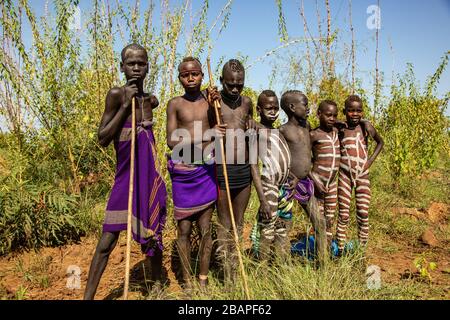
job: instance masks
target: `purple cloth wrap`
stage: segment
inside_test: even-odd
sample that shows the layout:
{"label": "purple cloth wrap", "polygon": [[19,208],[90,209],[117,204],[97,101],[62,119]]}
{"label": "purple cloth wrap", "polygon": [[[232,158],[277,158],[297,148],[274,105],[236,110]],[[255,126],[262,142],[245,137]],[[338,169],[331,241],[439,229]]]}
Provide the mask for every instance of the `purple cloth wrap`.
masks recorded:
{"label": "purple cloth wrap", "polygon": [[170,174],[172,182],[172,193],[174,205],[174,215],[176,220],[186,219],[194,214],[207,208],[217,201],[218,189],[216,181],[215,164],[208,164],[196,165],[186,164],[169,159],[168,162],[168,170]]}
{"label": "purple cloth wrap", "polygon": [[[166,219],[166,186],[155,166],[157,160],[155,143],[151,121],[137,125],[136,130],[135,158],[134,189],[132,201],[132,233],[134,240],[141,244],[142,250],[147,256],[154,256],[156,246],[161,250],[163,249],[162,240],[162,232]],[[114,140],[114,146],[116,153],[117,163],[115,181],[107,205],[103,228],[103,232],[113,232],[122,231],[127,229],[129,183],[130,171],[131,129],[131,124],[128,120],[122,129],[120,136]]]}

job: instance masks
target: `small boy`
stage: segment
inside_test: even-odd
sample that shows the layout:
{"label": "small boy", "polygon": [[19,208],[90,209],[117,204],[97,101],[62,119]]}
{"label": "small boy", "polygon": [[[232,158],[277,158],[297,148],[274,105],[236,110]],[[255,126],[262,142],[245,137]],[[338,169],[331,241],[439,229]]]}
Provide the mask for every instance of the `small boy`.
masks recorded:
{"label": "small boy", "polygon": [[292,208],[293,202],[281,201],[287,197],[287,192],[284,185],[287,182],[291,163],[291,157],[288,144],[284,138],[274,126],[279,114],[279,103],[276,94],[270,90],[265,90],[259,95],[257,105],[257,111],[260,116],[260,126],[258,129],[258,141],[254,141],[263,166],[260,175],[258,164],[252,164],[251,167],[253,180],[260,202],[260,206],[258,214],[258,221],[253,230],[252,237],[255,252],[258,252],[260,260],[268,260],[272,251],[271,247],[273,244],[275,255],[283,257],[289,254],[290,244],[288,236],[291,225],[292,214],[290,209]]}
{"label": "small boy", "polygon": [[[346,232],[349,220],[349,213],[353,187],[355,189],[356,207],[356,211],[358,226],[358,237],[360,244],[364,246],[367,244],[369,227],[368,222],[368,212],[371,198],[371,194],[369,176],[369,169],[381,150],[384,144],[383,140],[371,123],[366,120],[362,120],[363,114],[363,104],[361,98],[356,95],[350,95],[345,102],[344,113],[346,117],[346,127],[339,129],[339,136],[341,152],[340,173],[339,172],[338,190],[339,214],[338,218],[337,233],[338,247],[341,255],[344,248],[346,239]],[[368,156],[368,139],[369,135],[377,144],[372,156]]]}
{"label": "small boy", "polygon": [[325,263],[327,255],[326,222],[324,217],[319,212],[317,200],[314,194],[314,185],[313,181],[309,176],[311,169],[311,143],[309,131],[309,124],[307,121],[309,111],[308,106],[308,98],[300,91],[296,90],[292,90],[284,93],[281,98],[281,106],[288,117],[288,122],[280,127],[280,131],[288,143],[291,155],[291,176],[295,177],[291,185],[295,185],[295,190],[294,198],[297,199],[307,214],[313,226],[316,236],[317,253],[319,265]]}
{"label": "small boy", "polygon": [[337,174],[339,170],[340,158],[340,145],[338,137],[338,130],[335,126],[337,115],[337,106],[335,102],[330,100],[324,100],[319,105],[317,114],[320,122],[320,126],[310,132],[313,154],[313,166],[310,177],[313,179],[316,189],[317,198],[321,215],[326,218],[328,244],[330,245],[332,240],[332,230],[337,201]]}
{"label": "small boy", "polygon": [[106,104],[98,132],[99,144],[106,148],[113,140],[117,159],[117,164],[115,180],[107,206],[106,210],[102,236],[98,243],[90,268],[84,296],[84,299],[93,299],[101,277],[107,264],[110,255],[117,243],[120,232],[127,229],[129,181],[130,177],[131,139],[132,126],[131,117],[132,99],[136,98],[136,137],[134,191],[132,209],[132,233],[135,240],[141,244],[142,251],[150,260],[152,272],[152,280],[157,281],[161,279],[162,259],[162,233],[166,216],[166,190],[164,182],[157,168],[156,146],[152,129],[153,121],[153,109],[159,105],[157,98],[153,95],[144,92],[143,83],[149,70],[147,50],[138,44],[132,44],[125,47],[121,52],[122,61],[120,65],[121,70],[125,75],[127,82],[124,86],[110,89],[106,98]]}

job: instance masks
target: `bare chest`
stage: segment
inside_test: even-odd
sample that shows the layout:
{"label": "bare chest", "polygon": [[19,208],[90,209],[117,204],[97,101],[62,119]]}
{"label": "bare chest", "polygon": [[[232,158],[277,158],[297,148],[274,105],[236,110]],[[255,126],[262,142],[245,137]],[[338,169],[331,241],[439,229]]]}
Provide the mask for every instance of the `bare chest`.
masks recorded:
{"label": "bare chest", "polygon": [[177,114],[177,119],[178,125],[182,127],[189,126],[197,122],[207,122],[208,118],[207,114],[208,110],[208,104],[204,101],[197,102],[187,102],[182,104],[178,107]]}
{"label": "bare chest", "polygon": [[[135,102],[136,122],[138,123],[146,121],[152,121],[153,119],[153,113],[150,98],[137,98],[136,97]],[[128,118],[129,121],[131,121],[132,117],[131,113]]]}
{"label": "bare chest", "polygon": [[227,129],[246,129],[246,124],[249,118],[249,106],[243,103],[242,105],[234,109],[231,108],[222,102],[221,105],[221,110],[223,122],[227,125]]}

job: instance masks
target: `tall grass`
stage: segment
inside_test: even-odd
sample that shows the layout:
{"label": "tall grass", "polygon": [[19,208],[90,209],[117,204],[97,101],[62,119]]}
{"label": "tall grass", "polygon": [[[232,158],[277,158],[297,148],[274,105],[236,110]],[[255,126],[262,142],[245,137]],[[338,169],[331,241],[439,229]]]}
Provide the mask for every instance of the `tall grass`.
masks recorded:
{"label": "tall grass", "polygon": [[[33,247],[41,241],[44,245],[60,243],[72,238],[77,238],[86,229],[70,219],[76,217],[87,198],[103,201],[108,193],[114,177],[115,159],[112,147],[104,149],[98,145],[96,134],[100,117],[104,109],[104,98],[111,87],[122,84],[119,70],[120,48],[132,42],[138,42],[148,50],[150,72],[145,83],[145,90],[156,94],[162,106],[155,110],[154,119],[155,125],[154,130],[164,177],[169,180],[165,164],[165,106],[170,98],[181,92],[176,76],[176,67],[181,58],[188,54],[204,56],[214,43],[213,37],[218,37],[227,26],[233,0],[224,1],[224,6],[212,21],[207,19],[211,14],[208,0],[202,1],[198,12],[193,11],[191,0],[184,0],[180,6],[175,6],[164,0],[157,6],[151,0],[147,8],[142,7],[140,0],[129,6],[117,1],[106,1],[94,0],[91,11],[82,13],[84,34],[70,28],[74,8],[80,4],[78,0],[52,0],[41,17],[36,15],[28,0],[5,0],[0,3],[0,33],[2,49],[0,53],[0,116],[8,130],[1,138],[2,170],[11,176],[1,176],[0,198],[2,223],[29,221],[27,228],[47,230],[31,241],[27,232],[25,239],[20,231],[14,232],[10,229],[2,229],[3,253],[15,248],[18,243],[26,247]],[[35,214],[40,202],[44,204],[47,219],[35,221]],[[32,44],[26,42],[24,35],[25,26],[31,30]],[[63,240],[58,232],[64,235]],[[54,217],[55,221],[47,220]]]}
{"label": "tall grass", "polygon": [[[36,248],[63,244],[99,230],[105,202],[114,178],[115,159],[112,147],[104,149],[98,145],[96,133],[104,105],[104,98],[111,87],[121,84],[119,48],[131,42],[140,42],[148,51],[150,71],[145,83],[146,91],[155,93],[161,105],[155,111],[155,136],[165,181],[169,181],[165,161],[165,105],[170,98],[182,92],[176,77],[176,67],[182,56],[191,55],[205,57],[228,24],[233,1],[223,1],[223,6],[217,14],[210,11],[210,1],[203,0],[194,12],[192,0],[184,0],[177,7],[165,0],[157,4],[151,0],[145,9],[139,0],[129,6],[113,0],[92,0],[92,10],[84,13],[84,36],[69,27],[73,8],[79,4],[79,0],[52,0],[43,17],[36,16],[28,0],[5,0],[0,3],[0,33],[2,49],[0,53],[0,117],[8,129],[0,135],[0,255],[22,248]],[[426,225],[390,215],[388,211],[393,206],[426,207],[432,200],[441,199],[448,204],[448,159],[448,141],[448,119],[445,115],[450,93],[441,98],[436,97],[436,85],[447,65],[449,52],[445,54],[440,64],[423,89],[416,85],[412,65],[406,74],[399,77],[399,85],[393,85],[390,97],[377,97],[377,115],[373,117],[370,93],[362,89],[361,80],[356,77],[354,30],[351,24],[352,40],[348,45],[337,46],[345,42],[344,34],[333,26],[329,1],[324,1],[326,12],[326,27],[317,1],[317,25],[313,26],[301,3],[299,9],[304,39],[290,39],[283,11],[283,1],[277,0],[280,42],[280,51],[272,50],[267,56],[279,54],[271,79],[286,84],[286,88],[304,88],[313,109],[311,120],[313,128],[318,123],[314,110],[322,99],[333,99],[339,104],[341,120],[343,102],[350,93],[358,93],[363,99],[367,113],[386,141],[386,148],[372,168],[373,202],[370,213],[374,243],[379,246],[390,237],[407,238],[413,246]],[[389,284],[378,291],[366,290],[363,256],[359,253],[330,263],[326,268],[315,270],[310,263],[295,258],[290,262],[268,266],[246,258],[245,263],[250,285],[251,297],[257,299],[350,299],[415,298],[422,287],[413,282],[398,286]],[[240,283],[223,284],[212,269],[211,283],[207,293],[195,288],[192,297],[200,299],[244,299]],[[311,225],[296,205],[292,236],[307,231]],[[259,205],[257,195],[253,191],[245,217],[246,225],[252,225]],[[422,176],[431,170],[439,170],[443,176],[431,186]],[[170,218],[164,232],[170,248],[175,233],[174,222]],[[26,43],[23,34],[26,25],[32,32],[32,45]],[[244,93],[256,102],[257,92],[247,87]],[[166,298],[181,298],[180,293],[170,293]],[[374,92],[378,93],[383,84],[380,79]],[[222,58],[215,69],[217,75]],[[356,233],[352,226],[350,236]]]}

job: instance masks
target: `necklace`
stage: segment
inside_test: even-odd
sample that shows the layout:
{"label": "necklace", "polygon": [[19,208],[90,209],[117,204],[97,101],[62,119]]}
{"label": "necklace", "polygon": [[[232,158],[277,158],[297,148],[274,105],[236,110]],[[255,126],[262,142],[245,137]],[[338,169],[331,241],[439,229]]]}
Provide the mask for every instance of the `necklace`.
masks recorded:
{"label": "necklace", "polygon": [[242,96],[240,94],[237,99],[234,100],[230,98],[221,91],[221,93],[220,91],[221,97],[225,104],[231,108],[231,109],[235,109],[241,105],[242,100]]}

